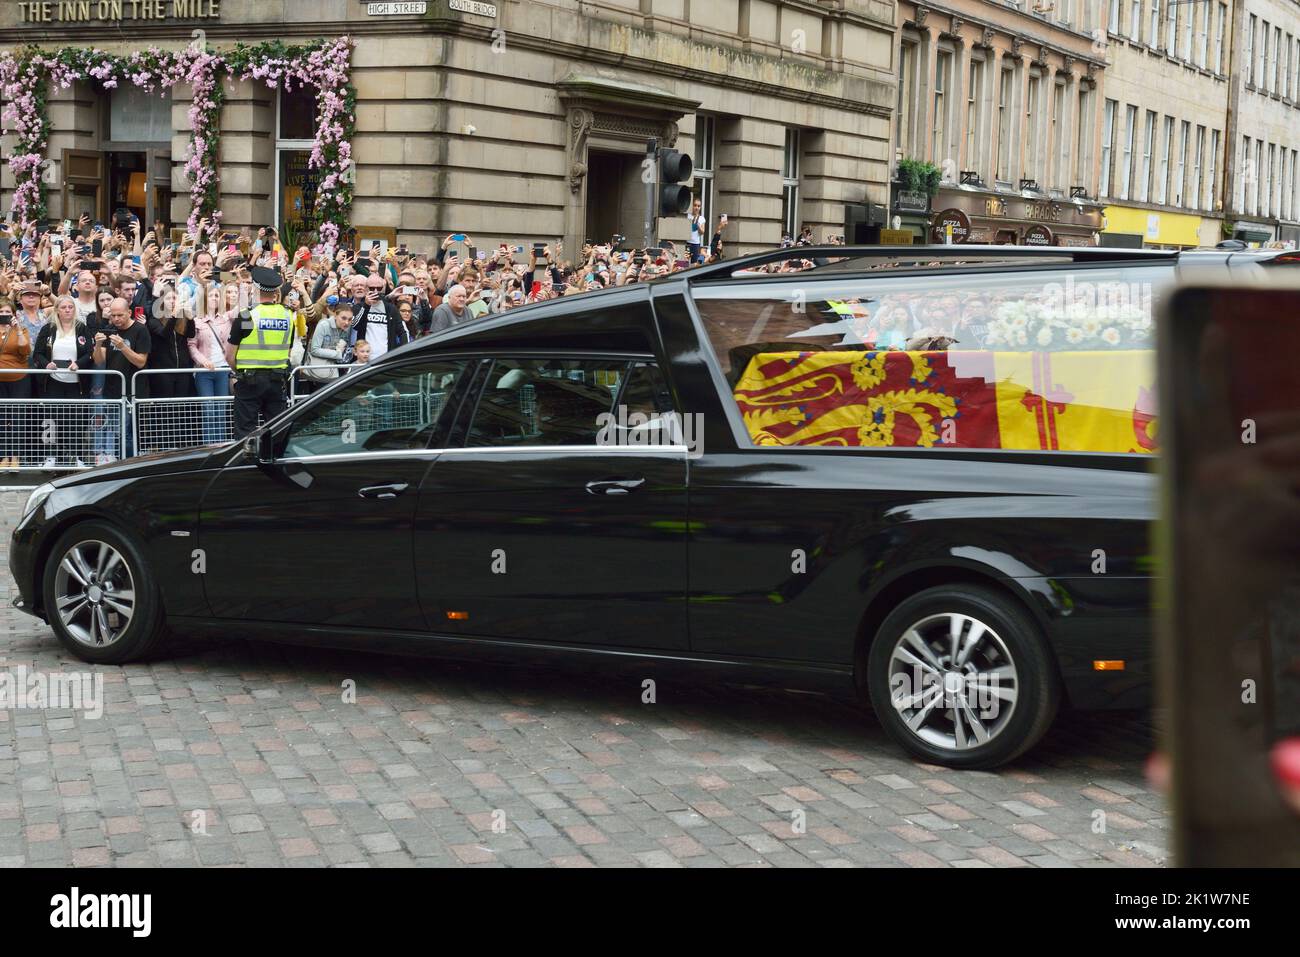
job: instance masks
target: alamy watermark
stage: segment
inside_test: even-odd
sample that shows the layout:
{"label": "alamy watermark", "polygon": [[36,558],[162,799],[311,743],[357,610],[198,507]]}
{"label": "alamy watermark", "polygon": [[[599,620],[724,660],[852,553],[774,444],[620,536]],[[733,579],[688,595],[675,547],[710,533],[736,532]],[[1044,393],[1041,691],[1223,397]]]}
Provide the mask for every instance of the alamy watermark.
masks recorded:
{"label": "alamy watermark", "polygon": [[660,445],[685,445],[689,459],[699,458],[703,453],[703,413],[680,414],[674,411],[649,415],[643,412],[629,411],[626,406],[620,405],[615,412],[605,412],[597,416],[596,445],[618,447],[638,447]]}
{"label": "alamy watermark", "polygon": [[88,672],[48,672],[33,671],[21,665],[9,670],[0,671],[0,710],[70,710],[83,712],[87,718],[96,719],[102,717],[104,711],[103,674]]}

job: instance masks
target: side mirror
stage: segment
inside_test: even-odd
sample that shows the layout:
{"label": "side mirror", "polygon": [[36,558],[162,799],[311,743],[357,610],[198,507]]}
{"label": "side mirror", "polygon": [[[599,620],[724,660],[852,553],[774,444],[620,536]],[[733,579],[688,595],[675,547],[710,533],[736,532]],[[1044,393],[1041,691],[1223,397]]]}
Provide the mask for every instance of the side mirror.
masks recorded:
{"label": "side mirror", "polygon": [[259,465],[269,465],[274,463],[273,435],[268,431],[262,431],[247,437],[244,441],[243,449],[245,454]]}

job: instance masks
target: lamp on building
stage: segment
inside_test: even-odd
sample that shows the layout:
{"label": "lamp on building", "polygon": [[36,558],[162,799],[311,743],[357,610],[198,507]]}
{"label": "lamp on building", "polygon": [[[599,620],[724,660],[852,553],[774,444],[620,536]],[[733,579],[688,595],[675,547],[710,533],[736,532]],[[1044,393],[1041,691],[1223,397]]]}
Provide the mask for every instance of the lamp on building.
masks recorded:
{"label": "lamp on building", "polygon": [[1077,185],[1070,187],[1070,199],[1087,199],[1088,197],[1086,187],[1081,185]]}
{"label": "lamp on building", "polygon": [[960,173],[960,184],[964,186],[967,185],[980,187],[984,186],[977,170],[962,170]]}
{"label": "lamp on building", "polygon": [[126,196],[126,203],[127,207],[142,208],[146,205],[145,191],[146,177],[145,172],[132,172],[129,177]]}
{"label": "lamp on building", "polygon": [[1019,191],[1024,192],[1029,191],[1040,192],[1039,185],[1035,179],[1027,178],[1022,178],[1019,182]]}

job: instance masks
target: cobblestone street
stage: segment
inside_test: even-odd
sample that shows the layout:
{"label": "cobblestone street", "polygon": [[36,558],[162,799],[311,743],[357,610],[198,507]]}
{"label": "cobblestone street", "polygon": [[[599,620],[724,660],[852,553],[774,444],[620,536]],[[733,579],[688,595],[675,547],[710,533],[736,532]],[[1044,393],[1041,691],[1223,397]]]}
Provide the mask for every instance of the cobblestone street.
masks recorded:
{"label": "cobblestone street", "polygon": [[[1100,713],[1066,715],[1031,754],[997,773],[957,772],[913,762],[887,740],[873,717],[848,701],[782,691],[659,682],[656,705],[643,704],[636,678],[524,670],[276,646],[232,638],[216,646],[183,640],[175,655],[148,665],[93,668],[65,655],[47,626],[8,607],[14,590],[6,567],[0,580],[0,672],[92,672],[103,675],[104,715],[22,708],[0,709],[0,864],[97,866],[184,865],[827,866],[1155,866],[1165,861],[1166,808],[1141,775],[1152,737],[1146,718]],[[2,491],[2,551],[26,492]],[[348,681],[355,682],[355,703],[344,701]]]}

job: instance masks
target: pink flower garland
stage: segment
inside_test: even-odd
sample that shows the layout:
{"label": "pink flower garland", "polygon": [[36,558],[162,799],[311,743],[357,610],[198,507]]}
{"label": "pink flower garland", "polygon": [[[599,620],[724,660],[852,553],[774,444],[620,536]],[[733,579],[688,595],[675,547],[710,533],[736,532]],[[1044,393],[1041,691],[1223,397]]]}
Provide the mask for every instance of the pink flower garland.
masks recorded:
{"label": "pink flower garland", "polygon": [[188,116],[193,135],[184,168],[191,184],[190,231],[194,231],[207,206],[207,217],[216,223],[222,214],[214,207],[218,180],[216,148],[223,72],[235,79],[262,79],[272,88],[314,85],[319,88],[316,136],[307,165],[323,171],[314,209],[321,221],[317,238],[333,246],[351,205],[351,148],[347,137],[355,121],[354,94],[349,84],[352,42],[347,35],[308,50],[252,62],[245,57],[237,70],[226,56],[191,46],[178,51],[144,50],[120,58],[95,49],[67,48],[54,55],[35,50],[0,54],[0,134],[14,133],[18,141],[7,162],[15,180],[12,219],[25,224],[43,205],[40,177],[48,144],[48,124],[41,84],[65,90],[78,80],[92,79],[106,90],[125,82],[150,92],[188,82],[194,92]]}

